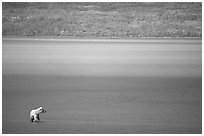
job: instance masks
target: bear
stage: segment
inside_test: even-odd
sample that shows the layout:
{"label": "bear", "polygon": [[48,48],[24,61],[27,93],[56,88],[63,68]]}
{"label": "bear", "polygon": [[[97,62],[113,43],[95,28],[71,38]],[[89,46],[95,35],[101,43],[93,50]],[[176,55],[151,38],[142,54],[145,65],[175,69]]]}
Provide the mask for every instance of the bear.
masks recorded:
{"label": "bear", "polygon": [[46,113],[46,111],[41,107],[38,108],[30,111],[30,121],[32,122],[36,122],[40,121],[39,114],[42,113]]}

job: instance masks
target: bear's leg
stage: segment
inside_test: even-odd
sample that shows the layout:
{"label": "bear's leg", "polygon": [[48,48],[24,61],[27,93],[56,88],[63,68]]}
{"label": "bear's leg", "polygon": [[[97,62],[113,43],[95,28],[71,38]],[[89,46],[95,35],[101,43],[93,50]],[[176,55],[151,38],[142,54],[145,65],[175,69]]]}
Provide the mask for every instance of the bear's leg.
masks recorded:
{"label": "bear's leg", "polygon": [[30,119],[31,122],[35,121],[34,120],[34,116],[31,116]]}
{"label": "bear's leg", "polygon": [[38,119],[37,115],[34,115],[34,122],[38,121]]}
{"label": "bear's leg", "polygon": [[39,115],[38,113],[37,115],[37,120],[39,121],[40,120]]}

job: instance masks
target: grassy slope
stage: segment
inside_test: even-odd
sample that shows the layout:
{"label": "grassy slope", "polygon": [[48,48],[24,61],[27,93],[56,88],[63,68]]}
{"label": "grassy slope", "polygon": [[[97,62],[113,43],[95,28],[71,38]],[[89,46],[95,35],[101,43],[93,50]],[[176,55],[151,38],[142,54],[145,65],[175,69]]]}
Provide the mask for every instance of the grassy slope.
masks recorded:
{"label": "grassy slope", "polygon": [[91,37],[125,38],[144,37],[202,37],[202,3],[3,3],[2,6],[3,10],[2,11],[2,36],[56,36],[79,37]]}

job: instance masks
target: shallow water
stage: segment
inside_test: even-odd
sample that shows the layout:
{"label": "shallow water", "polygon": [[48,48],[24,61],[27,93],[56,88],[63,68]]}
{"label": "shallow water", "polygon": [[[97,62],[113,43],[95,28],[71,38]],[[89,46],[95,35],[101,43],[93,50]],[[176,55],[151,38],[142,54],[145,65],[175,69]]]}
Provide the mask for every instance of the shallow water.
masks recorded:
{"label": "shallow water", "polygon": [[[8,76],[3,76],[3,133],[201,133],[201,111],[202,107],[201,103],[202,99],[201,90],[201,78],[153,78],[117,77],[67,77],[24,75],[17,76],[12,75]],[[34,108],[38,105],[44,106],[47,111],[47,113],[41,115],[41,123],[33,123],[29,122],[29,112],[30,108]]]}
{"label": "shallow water", "polygon": [[[141,43],[126,46],[119,44],[115,44],[111,45],[107,44],[100,44],[96,46],[84,44],[61,42],[59,44],[46,42],[31,42],[3,41],[3,66],[2,89],[2,129],[3,133],[78,133],[82,134],[87,133],[140,133],[144,134],[161,133],[201,133],[202,127],[202,77],[201,79],[202,67],[201,57],[202,55],[200,43],[179,44],[168,44],[164,48],[164,44],[145,44],[143,47]],[[43,106],[47,112],[40,115],[41,121],[37,123],[31,123],[29,120],[29,111],[39,106]]]}

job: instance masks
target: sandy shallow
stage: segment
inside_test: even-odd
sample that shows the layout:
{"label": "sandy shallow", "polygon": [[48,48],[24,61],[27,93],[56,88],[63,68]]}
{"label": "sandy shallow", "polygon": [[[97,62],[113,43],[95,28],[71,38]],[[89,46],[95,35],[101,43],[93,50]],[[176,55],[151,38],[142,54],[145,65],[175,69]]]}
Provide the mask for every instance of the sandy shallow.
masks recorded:
{"label": "sandy shallow", "polygon": [[[3,40],[2,53],[2,68],[3,72],[2,83],[2,132],[6,134],[15,133],[55,133],[59,134],[64,133],[75,134],[94,133],[99,134],[106,133],[110,134],[115,133],[153,134],[154,133],[170,134],[177,133],[202,133],[202,47],[201,40],[186,40],[172,41],[152,40],[124,42],[76,41],[47,41],[15,39],[13,40]],[[48,112],[41,115],[41,122],[32,124],[29,120],[29,114],[30,110],[39,106],[43,106]]]}
{"label": "sandy shallow", "polygon": [[[134,77],[64,77],[32,75],[3,75],[3,133],[201,133],[202,111],[201,78],[170,78],[164,77],[156,78],[142,77],[138,78]],[[29,122],[29,112],[30,108],[35,108],[36,105],[40,105],[46,108],[47,113],[41,115],[41,123],[33,123]]]}

